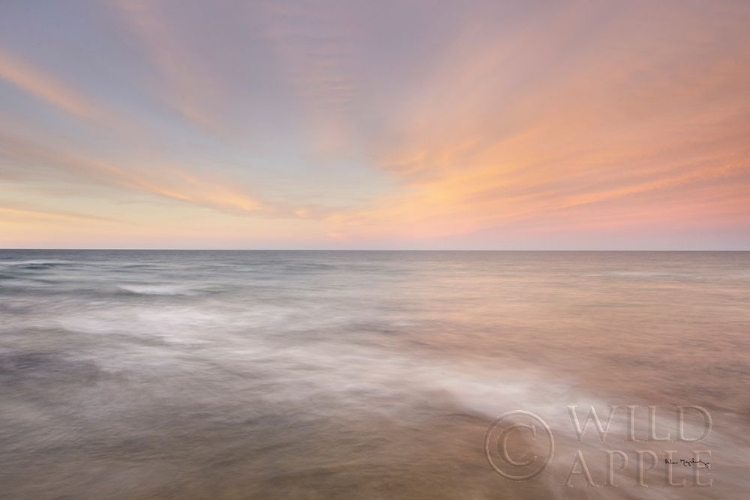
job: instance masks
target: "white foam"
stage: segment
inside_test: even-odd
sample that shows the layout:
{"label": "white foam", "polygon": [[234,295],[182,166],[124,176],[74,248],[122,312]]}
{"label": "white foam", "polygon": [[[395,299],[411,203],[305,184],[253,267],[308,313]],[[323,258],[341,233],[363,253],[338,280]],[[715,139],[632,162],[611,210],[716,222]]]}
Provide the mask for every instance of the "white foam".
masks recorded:
{"label": "white foam", "polygon": [[65,260],[47,259],[32,259],[30,260],[23,260],[19,261],[7,260],[0,260],[0,264],[9,267],[17,266],[38,265],[53,265],[73,263],[70,261]]}
{"label": "white foam", "polygon": [[187,286],[183,285],[118,285],[119,289],[135,294],[140,295],[167,296],[190,295],[195,295],[198,291]]}

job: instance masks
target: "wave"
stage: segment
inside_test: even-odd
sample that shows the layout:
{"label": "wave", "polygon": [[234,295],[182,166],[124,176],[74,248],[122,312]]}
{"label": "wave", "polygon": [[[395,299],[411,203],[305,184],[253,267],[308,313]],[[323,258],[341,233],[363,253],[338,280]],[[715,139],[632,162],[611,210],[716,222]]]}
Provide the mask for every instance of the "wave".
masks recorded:
{"label": "wave", "polygon": [[72,264],[72,261],[59,260],[31,259],[33,260],[13,261],[0,261],[0,265],[10,269],[42,270],[50,269],[56,267]]}
{"label": "wave", "polygon": [[184,296],[195,295],[200,292],[200,290],[186,285],[118,285],[117,288],[130,294],[152,296]]}

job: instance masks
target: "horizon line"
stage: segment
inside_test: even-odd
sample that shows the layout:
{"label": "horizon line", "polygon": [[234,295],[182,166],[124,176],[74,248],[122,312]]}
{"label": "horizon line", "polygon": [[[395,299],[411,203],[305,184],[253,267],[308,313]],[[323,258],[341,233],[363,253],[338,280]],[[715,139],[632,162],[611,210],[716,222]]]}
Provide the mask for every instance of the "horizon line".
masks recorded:
{"label": "horizon line", "polygon": [[193,252],[331,252],[656,252],[750,252],[750,249],[462,249],[458,248],[448,249],[429,248],[425,249],[393,248],[364,248],[360,249],[354,248],[103,248],[87,247],[52,248],[39,247],[35,248],[0,248],[0,252],[13,251],[116,251]]}

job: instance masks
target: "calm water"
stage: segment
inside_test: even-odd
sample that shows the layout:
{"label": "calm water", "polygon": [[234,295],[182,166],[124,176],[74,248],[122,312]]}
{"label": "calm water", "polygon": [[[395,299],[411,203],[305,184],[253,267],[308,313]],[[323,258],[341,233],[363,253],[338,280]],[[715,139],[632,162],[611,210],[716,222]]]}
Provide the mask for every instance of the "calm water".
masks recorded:
{"label": "calm water", "polygon": [[[570,498],[744,498],[750,486],[750,253],[286,252],[1,251],[0,256],[0,496],[4,499],[198,499],[249,498],[352,499],[429,498],[433,499]],[[555,450],[547,468],[530,481],[510,481],[495,472],[485,456],[485,433],[496,416],[511,410],[527,410],[544,419],[553,432]],[[676,405],[701,405],[712,417],[713,429],[700,443],[648,441],[648,405],[656,406],[656,438],[676,431]],[[591,425],[578,441],[567,407],[576,404],[581,423],[592,404],[604,421],[611,405],[637,405],[633,424],[638,442],[628,441],[627,409],[617,409],[604,443]],[[674,450],[673,459],[690,458],[693,449],[711,450],[710,470],[700,472],[700,481],[714,480],[711,487],[693,486],[690,466],[674,466],[674,483],[686,478],[686,487],[665,486],[665,451]],[[541,444],[520,430],[509,441],[511,456],[532,458]],[[619,450],[629,457],[628,465],[613,474],[618,487],[606,486],[608,451]],[[687,410],[685,434],[697,437],[706,426],[698,412]],[[644,487],[637,486],[638,451],[653,450],[659,463],[645,462]],[[586,486],[584,474],[569,475],[579,450],[596,486]]]}

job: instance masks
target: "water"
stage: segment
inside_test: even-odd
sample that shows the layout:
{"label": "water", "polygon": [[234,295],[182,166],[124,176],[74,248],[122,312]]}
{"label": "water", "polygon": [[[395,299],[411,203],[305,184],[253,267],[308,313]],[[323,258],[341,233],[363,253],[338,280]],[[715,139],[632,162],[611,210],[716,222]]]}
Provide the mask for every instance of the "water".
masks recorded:
{"label": "water", "polygon": [[[750,432],[750,253],[318,252],[4,251],[0,253],[0,486],[3,498],[20,499],[429,498],[433,499],[580,498],[743,498],[750,485]],[[523,409],[544,418],[554,436],[555,450],[547,468],[531,481],[511,481],[494,472],[485,455],[485,433],[498,414]],[[676,433],[676,405],[701,405],[712,417],[711,433],[698,443],[648,441],[648,405],[656,406],[657,437]],[[581,422],[592,404],[603,419],[610,405],[637,405],[634,424],[639,442],[627,441],[626,409],[617,409],[604,443],[591,426],[579,441],[567,411],[574,404]],[[714,480],[710,488],[692,485],[691,467],[674,466],[674,482],[686,479],[686,487],[666,486],[665,451],[675,450],[674,459],[689,458],[693,449],[711,450],[710,470],[700,472],[700,481]],[[541,444],[519,431],[509,439],[511,456],[526,457]],[[619,487],[606,486],[608,451],[622,450],[630,462],[613,476]],[[660,461],[643,476],[648,489],[637,485],[637,451],[652,450]],[[687,410],[685,432],[695,438],[706,425],[700,414]],[[579,449],[596,486],[586,486],[584,474],[569,475]]]}

